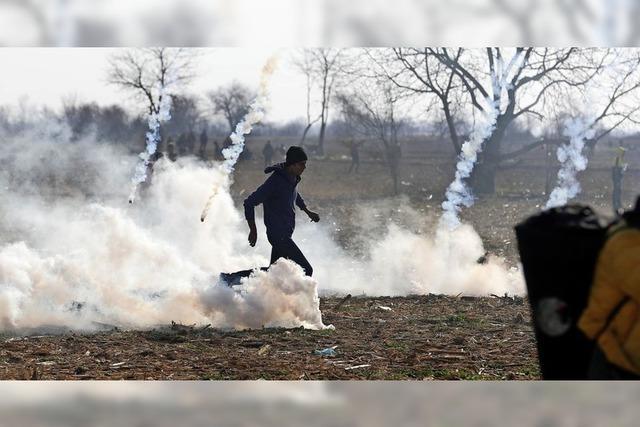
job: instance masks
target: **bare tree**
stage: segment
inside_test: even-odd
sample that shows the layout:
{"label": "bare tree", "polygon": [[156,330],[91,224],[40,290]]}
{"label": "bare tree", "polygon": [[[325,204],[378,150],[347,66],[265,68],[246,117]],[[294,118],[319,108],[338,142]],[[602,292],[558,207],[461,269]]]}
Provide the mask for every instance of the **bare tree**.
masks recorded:
{"label": "bare tree", "polygon": [[594,106],[591,99],[587,101],[596,113],[590,126],[596,130],[595,135],[586,144],[592,152],[597,142],[627,122],[638,125],[640,121],[638,114],[640,110],[640,53],[636,50],[628,51],[624,49],[612,50],[612,60],[603,67],[601,76],[598,80],[597,91],[604,96],[597,96],[597,101]]}
{"label": "bare tree", "polygon": [[223,115],[229,126],[230,132],[234,131],[236,126],[248,112],[250,103],[257,95],[254,91],[243,85],[238,82],[234,82],[228,85],[209,92],[207,96],[214,113]]}
{"label": "bare tree", "polygon": [[[308,93],[308,102],[310,104],[311,88],[314,87],[319,97],[319,114],[320,126],[318,143],[316,151],[319,155],[324,155],[324,144],[326,128],[328,121],[330,105],[333,91],[340,75],[342,62],[344,58],[344,50],[332,48],[313,48],[303,50],[304,59],[301,62],[305,65],[303,71],[308,78],[310,83]],[[310,123],[310,115],[308,112],[308,123]],[[319,119],[316,119],[309,127],[314,123]]]}
{"label": "bare tree", "polygon": [[[433,112],[435,105],[439,105],[444,117],[450,139],[456,153],[460,152],[462,143],[459,130],[456,124],[458,120],[456,114],[462,102],[459,89],[461,85],[455,74],[432,54],[429,48],[396,48],[389,50],[367,50],[367,54],[378,67],[373,67],[374,76],[384,77],[391,81],[395,86],[406,93],[419,96],[426,97],[425,112]],[[460,51],[457,56],[461,55]]]}
{"label": "bare tree", "polygon": [[62,99],[63,108],[62,111],[62,116],[72,132],[71,140],[77,140],[82,136],[94,125],[100,109],[97,104],[93,103],[79,103],[76,96],[67,96]]}
{"label": "bare tree", "polygon": [[502,146],[506,130],[515,120],[528,115],[544,118],[543,104],[547,95],[558,89],[582,87],[599,73],[607,53],[601,55],[592,49],[517,48],[512,50],[496,48],[477,49],[473,50],[440,48],[426,48],[424,49],[394,50],[396,68],[386,69],[387,75],[398,87],[438,99],[446,117],[452,142],[457,152],[461,146],[458,134],[452,99],[460,104],[459,113],[464,114],[486,114],[491,106],[498,106],[496,123],[491,135],[485,141],[471,180],[475,191],[479,193],[493,193],[495,189],[495,175],[502,163],[542,145],[541,141],[534,141],[514,153],[503,153]]}
{"label": "bare tree", "polygon": [[335,96],[344,120],[354,133],[358,133],[368,138],[372,137],[381,144],[383,155],[393,182],[394,193],[398,194],[400,150],[398,134],[404,122],[398,118],[399,97],[391,83],[387,81],[373,81],[369,79],[363,79],[359,85],[350,85],[350,90],[342,91]]}
{"label": "bare tree", "polygon": [[298,58],[294,58],[294,63],[300,71],[304,74],[306,81],[306,123],[300,141],[300,145],[303,146],[307,135],[312,126],[322,118],[322,114],[319,114],[312,119],[311,112],[311,100],[313,81],[313,67],[311,55],[305,54]]}
{"label": "bare tree", "polygon": [[172,118],[170,122],[166,123],[165,128],[166,132],[169,134],[175,135],[180,133],[192,131],[196,128],[197,124],[203,117],[202,112],[198,106],[198,98],[183,95],[173,96],[172,103]]}
{"label": "bare tree", "polygon": [[146,109],[149,114],[159,114],[162,98],[165,90],[170,86],[173,90],[188,83],[193,77],[193,68],[195,56],[192,52],[184,49],[170,48],[147,48],[143,49],[126,50],[111,56],[108,77],[109,82],[128,91],[137,99],[146,104]]}

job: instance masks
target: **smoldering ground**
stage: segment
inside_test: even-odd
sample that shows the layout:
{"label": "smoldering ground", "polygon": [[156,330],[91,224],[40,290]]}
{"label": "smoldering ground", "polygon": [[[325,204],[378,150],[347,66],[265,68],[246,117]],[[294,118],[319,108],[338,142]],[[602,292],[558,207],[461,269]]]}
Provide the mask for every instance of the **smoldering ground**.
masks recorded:
{"label": "smoldering ground", "polygon": [[[102,323],[135,329],[175,321],[233,328],[272,326],[324,328],[319,310],[318,293],[394,295],[435,293],[484,295],[491,293],[522,294],[524,287],[519,271],[510,271],[501,259],[490,257],[486,265],[475,262],[484,252],[481,240],[469,224],[450,232],[417,234],[405,226],[390,222],[381,233],[362,233],[360,239],[365,251],[357,256],[337,244],[330,223],[308,224],[301,218],[294,236],[314,266],[314,279],[305,277],[299,267],[283,261],[266,273],[259,272],[247,280],[238,292],[217,284],[218,273],[267,265],[270,249],[259,221],[258,246],[250,249],[246,241],[247,228],[240,207],[236,207],[229,191],[230,181],[218,165],[186,157],[173,163],[163,158],[156,162],[152,176],[134,205],[127,202],[136,157],[116,144],[89,137],[73,142],[67,129],[53,119],[43,119],[18,135],[3,135],[0,219],[0,329],[5,330],[51,326],[90,331]],[[214,184],[221,188],[212,201],[207,221],[203,223],[198,216]]]}

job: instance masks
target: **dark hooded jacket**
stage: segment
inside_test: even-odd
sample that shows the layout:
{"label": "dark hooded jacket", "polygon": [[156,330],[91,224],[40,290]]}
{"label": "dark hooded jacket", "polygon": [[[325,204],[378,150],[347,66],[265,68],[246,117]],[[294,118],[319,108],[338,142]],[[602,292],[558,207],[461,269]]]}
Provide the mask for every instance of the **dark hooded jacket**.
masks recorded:
{"label": "dark hooded jacket", "polygon": [[270,241],[291,237],[295,227],[295,204],[301,209],[306,209],[305,202],[297,191],[297,186],[301,179],[299,176],[293,176],[287,173],[283,163],[265,168],[265,174],[271,173],[267,180],[250,195],[244,201],[245,219],[250,220],[255,220],[255,207],[263,203],[264,215],[264,221],[267,231],[267,236]]}

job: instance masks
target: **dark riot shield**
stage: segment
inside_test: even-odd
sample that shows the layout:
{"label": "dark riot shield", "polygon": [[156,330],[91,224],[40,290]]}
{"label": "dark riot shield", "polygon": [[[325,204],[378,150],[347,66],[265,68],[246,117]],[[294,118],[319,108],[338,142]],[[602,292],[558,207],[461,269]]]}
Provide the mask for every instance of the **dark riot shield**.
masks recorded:
{"label": "dark riot shield", "polygon": [[515,231],[530,303],[537,344],[542,378],[548,380],[567,380],[586,379],[588,367],[594,344],[585,337],[577,327],[578,320],[587,303],[597,258],[606,238],[606,225],[589,206],[569,205],[546,210],[529,218],[515,227]]}

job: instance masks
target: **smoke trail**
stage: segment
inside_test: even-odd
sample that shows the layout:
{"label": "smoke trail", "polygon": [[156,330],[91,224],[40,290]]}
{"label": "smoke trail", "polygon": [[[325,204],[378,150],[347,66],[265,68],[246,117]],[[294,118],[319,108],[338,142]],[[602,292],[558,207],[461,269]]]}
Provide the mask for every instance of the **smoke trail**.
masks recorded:
{"label": "smoke trail", "polygon": [[499,106],[492,103],[488,98],[487,102],[492,105],[485,119],[486,121],[478,128],[474,128],[470,137],[462,146],[456,167],[455,179],[448,187],[445,194],[445,200],[442,204],[443,211],[440,229],[444,226],[452,230],[462,225],[458,216],[462,206],[469,207],[473,205],[473,196],[470,189],[465,181],[470,176],[478,156],[482,149],[482,145],[485,140],[490,137],[494,130],[497,118],[499,114]]}
{"label": "smoke trail", "polygon": [[461,222],[458,215],[462,206],[469,207],[473,205],[474,200],[470,189],[465,181],[470,176],[476,162],[478,154],[482,151],[482,145],[484,141],[491,137],[494,131],[501,107],[500,103],[504,91],[509,89],[511,84],[508,79],[513,69],[513,75],[518,75],[525,64],[523,51],[517,51],[505,68],[501,55],[496,59],[495,68],[491,70],[491,82],[495,101],[488,97],[484,99],[488,107],[479,126],[474,128],[469,139],[462,145],[456,168],[455,179],[448,187],[445,194],[445,200],[442,204],[443,212],[439,226],[440,230],[447,227],[450,231],[460,226]]}
{"label": "smoke trail", "polygon": [[[222,169],[229,178],[233,171],[238,159],[244,148],[245,135],[249,134],[252,130],[252,127],[263,119],[269,100],[268,85],[269,79],[275,70],[277,63],[277,57],[275,55],[268,59],[262,69],[259,94],[249,107],[249,111],[237,125],[235,131],[229,136],[233,144],[221,151],[225,159],[222,164]],[[212,202],[221,187],[216,182],[201,214],[201,221],[204,222]],[[227,188],[231,183],[228,178],[223,184]]]}
{"label": "smoke trail", "polygon": [[155,153],[161,138],[160,133],[160,124],[171,119],[170,109],[171,110],[172,99],[168,91],[171,84],[171,78],[167,76],[167,81],[164,85],[158,82],[157,88],[159,104],[157,112],[150,113],[148,117],[148,122],[149,130],[146,134],[146,149],[139,156],[140,160],[136,166],[132,182],[132,186],[129,197],[129,203],[133,203],[135,199],[136,194],[139,184],[146,181],[150,163],[150,160]]}
{"label": "smoke trail", "polygon": [[557,151],[557,158],[561,164],[561,168],[558,172],[558,184],[552,191],[544,209],[551,208],[564,205],[571,199],[578,195],[581,190],[580,184],[577,179],[577,173],[586,169],[588,160],[582,153],[585,144],[585,140],[593,137],[595,133],[593,126],[594,120],[579,117],[577,118],[568,120],[565,124],[565,128],[564,135],[570,138],[569,142],[563,146],[559,147]]}
{"label": "smoke trail", "polygon": [[[556,154],[561,165],[557,177],[557,184],[550,194],[545,209],[561,206],[565,204],[580,193],[581,187],[576,175],[587,168],[588,159],[583,153],[586,140],[595,137],[595,127],[596,121],[595,114],[591,111],[595,102],[593,91],[596,87],[594,80],[589,80],[585,85],[581,93],[580,103],[576,107],[580,112],[578,116],[565,121],[563,135],[570,138],[565,145],[558,147]],[[616,70],[615,61],[602,67],[602,74],[612,70],[618,86],[624,74]]]}

